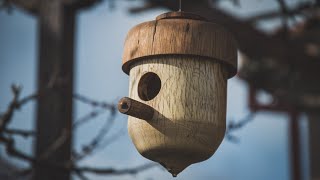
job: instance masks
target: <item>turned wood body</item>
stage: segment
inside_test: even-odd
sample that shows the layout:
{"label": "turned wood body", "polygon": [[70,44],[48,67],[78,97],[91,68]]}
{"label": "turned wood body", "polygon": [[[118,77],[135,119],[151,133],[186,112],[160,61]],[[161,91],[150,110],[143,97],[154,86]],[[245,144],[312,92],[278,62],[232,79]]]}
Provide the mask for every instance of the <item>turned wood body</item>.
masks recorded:
{"label": "turned wood body", "polygon": [[[226,112],[226,99],[227,73],[220,63],[211,61],[207,59],[200,59],[193,57],[180,57],[155,57],[134,64],[130,71],[130,84],[129,97],[142,102],[154,108],[155,112],[152,121],[146,121],[130,116],[129,117],[128,127],[129,133],[137,149],[144,157],[160,163],[173,173],[177,174],[191,164],[202,161],[210,157],[215,151],[221,142],[224,136],[226,124],[225,120]],[[154,72],[161,78],[161,89],[158,95],[153,99],[149,101],[144,101],[139,98],[138,93],[138,88],[139,80],[144,74],[150,72]]]}
{"label": "turned wood body", "polygon": [[[198,16],[177,12],[160,15],[157,20],[140,24],[133,28],[128,34],[125,44],[122,70],[130,75],[129,96],[129,101],[138,101],[137,107],[130,110],[125,106],[121,109],[123,102],[119,103],[120,111],[129,115],[128,130],[132,140],[139,153],[147,158],[160,163],[174,176],[190,165],[207,159],[213,155],[223,139],[226,127],[226,97],[227,79],[235,75],[237,66],[236,55],[236,45],[230,33],[219,25],[207,21]],[[153,113],[153,118],[149,116],[149,111]],[[146,113],[143,108],[148,109]]]}

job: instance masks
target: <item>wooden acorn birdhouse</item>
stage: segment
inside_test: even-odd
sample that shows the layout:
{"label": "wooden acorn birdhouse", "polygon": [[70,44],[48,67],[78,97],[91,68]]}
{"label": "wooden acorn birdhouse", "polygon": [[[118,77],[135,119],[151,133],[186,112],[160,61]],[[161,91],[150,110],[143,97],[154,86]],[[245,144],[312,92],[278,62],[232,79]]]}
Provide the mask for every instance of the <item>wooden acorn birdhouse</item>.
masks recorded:
{"label": "wooden acorn birdhouse", "polygon": [[174,176],[190,165],[207,159],[212,156],[222,141],[225,133],[226,125],[226,105],[227,79],[235,75],[237,68],[237,48],[232,35],[221,26],[196,15],[183,12],[171,12],[158,16],[155,21],[145,22],[134,27],[128,34],[125,44],[123,59],[123,71],[130,75],[129,98],[122,98],[118,105],[119,111],[129,115],[128,130],[134,144],[141,155],[162,165]]}

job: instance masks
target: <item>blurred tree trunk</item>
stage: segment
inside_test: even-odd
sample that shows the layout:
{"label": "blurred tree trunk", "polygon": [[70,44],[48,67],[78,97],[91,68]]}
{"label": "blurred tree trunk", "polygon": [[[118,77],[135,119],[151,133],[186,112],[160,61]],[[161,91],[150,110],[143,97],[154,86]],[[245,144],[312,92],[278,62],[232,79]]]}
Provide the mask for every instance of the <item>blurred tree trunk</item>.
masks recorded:
{"label": "blurred tree trunk", "polygon": [[36,158],[40,163],[35,163],[35,170],[33,179],[40,180],[66,180],[70,179],[70,171],[63,168],[57,168],[56,166],[66,165],[70,161],[72,142],[71,132],[73,107],[72,103],[73,85],[74,48],[75,9],[65,6],[61,0],[43,0],[39,2],[38,10],[39,26],[38,32],[39,36],[39,41],[38,46],[39,50],[38,69],[38,88],[39,92],[43,92],[38,99],[37,106],[37,120],[36,124],[37,134],[35,149]]}
{"label": "blurred tree trunk", "polygon": [[319,140],[320,134],[320,111],[316,112],[311,112],[307,113],[309,121],[308,120],[309,134],[309,144],[310,172],[310,180],[320,180],[320,138]]}
{"label": "blurred tree trunk", "polygon": [[299,118],[299,114],[296,112],[292,112],[290,113],[289,132],[288,136],[289,138],[290,150],[292,150],[288,153],[291,154],[291,179],[294,180],[300,180],[302,179],[301,172],[301,164],[300,141],[300,137]]}

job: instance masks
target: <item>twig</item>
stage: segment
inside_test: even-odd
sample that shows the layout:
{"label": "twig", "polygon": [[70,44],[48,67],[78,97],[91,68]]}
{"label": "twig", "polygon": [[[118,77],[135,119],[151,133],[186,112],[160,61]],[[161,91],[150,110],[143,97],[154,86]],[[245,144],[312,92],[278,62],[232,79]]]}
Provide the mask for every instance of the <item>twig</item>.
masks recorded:
{"label": "twig", "polygon": [[[95,108],[99,108],[99,109],[91,112],[75,123],[73,128],[80,126],[107,110],[110,110],[110,114],[104,125],[98,133],[88,145],[84,146],[82,152],[78,155],[78,159],[73,160],[61,163],[51,162],[47,160],[48,156],[59,149],[64,142],[70,137],[70,132],[64,131],[47,149],[44,154],[40,155],[37,159],[22,152],[15,148],[15,143],[13,138],[10,137],[16,135],[26,137],[35,136],[37,132],[17,129],[8,129],[7,126],[11,121],[15,111],[27,103],[37,98],[42,94],[43,90],[19,100],[19,96],[21,91],[21,87],[12,85],[13,98],[5,112],[0,115],[0,143],[4,144],[9,155],[25,161],[35,165],[35,164],[49,166],[52,168],[64,169],[73,171],[78,177],[84,180],[88,179],[84,173],[106,174],[111,175],[135,174],[139,172],[155,166],[155,164],[149,164],[130,169],[118,170],[110,168],[79,167],[76,166],[77,160],[84,158],[96,151],[99,147],[108,145],[120,136],[123,131],[120,131],[109,138],[103,141],[106,134],[110,131],[116,115],[116,109],[114,105],[108,103],[95,101],[81,95],[74,95],[74,98]],[[25,175],[30,174],[34,168],[30,168],[18,174]],[[55,83],[49,83],[50,85],[44,90],[53,89]]]}
{"label": "twig", "polygon": [[106,110],[110,110],[110,114],[104,125],[100,130],[96,136],[86,145],[84,145],[80,153],[78,153],[75,151],[73,151],[73,161],[78,161],[88,156],[94,152],[100,145],[102,141],[105,136],[109,131],[111,128],[115,118],[116,114],[116,107],[112,104],[111,104],[104,102],[99,102],[91,99],[82,95],[77,94],[73,94],[74,99],[78,100],[83,103],[87,104],[93,107],[94,108],[101,108],[104,110],[96,110],[89,113],[79,120],[74,124],[74,128],[79,126],[89,121],[89,120],[94,118],[105,111]]}
{"label": "twig", "polygon": [[101,168],[83,167],[75,167],[72,169],[76,172],[89,173],[100,175],[126,175],[124,174],[134,175],[142,171],[152,168],[156,166],[158,166],[158,164],[154,163],[150,163],[148,164],[142,165],[134,168],[118,170],[113,168]]}
{"label": "twig", "polygon": [[99,147],[99,149],[102,149],[111,144],[117,140],[123,135],[124,135],[124,133],[125,129],[122,129],[120,130],[116,133],[110,136],[110,137],[103,141]]}
{"label": "twig", "polygon": [[289,15],[290,15],[285,1],[283,0],[276,0],[278,3],[280,7],[280,9],[282,13],[282,23],[285,35],[287,34],[288,30],[288,19]]}
{"label": "twig", "polygon": [[100,144],[105,136],[109,131],[110,130],[115,118],[116,113],[115,109],[112,109],[111,113],[109,117],[106,121],[104,125],[100,130],[98,133],[88,144],[83,146],[81,153],[76,153],[75,156],[76,154],[75,160],[80,160],[86,157],[94,152],[100,145]]}
{"label": "twig", "polygon": [[233,132],[242,128],[250,122],[254,120],[255,114],[257,112],[251,112],[242,119],[237,122],[232,121],[228,124],[226,132],[226,136],[224,136],[228,139],[227,140],[234,142],[238,142],[239,140],[238,138],[231,134]]}
{"label": "twig", "polygon": [[86,104],[88,104],[94,107],[98,107],[111,110],[111,111],[115,111],[115,105],[104,102],[101,102],[95,101],[86,97],[82,95],[76,94],[73,95],[74,99],[78,100]]}
{"label": "twig", "polygon": [[37,97],[37,95],[34,95],[28,96],[24,98],[19,101],[19,97],[22,89],[21,86],[13,85],[12,84],[11,89],[11,90],[13,94],[13,98],[9,104],[6,111],[0,115],[0,143],[4,144],[5,147],[8,154],[9,155],[17,158],[31,163],[35,162],[34,158],[22,152],[15,148],[15,142],[13,138],[6,136],[19,135],[24,137],[28,137],[34,135],[35,135],[35,133],[31,131],[20,130],[14,129],[8,129],[7,127],[11,121],[14,114],[16,110],[17,110],[23,105]]}
{"label": "twig", "polygon": [[2,133],[7,126],[11,120],[15,110],[19,108],[18,99],[21,91],[21,87],[20,86],[12,85],[11,88],[13,94],[13,98],[7,109],[7,111],[0,115],[0,133]]}
{"label": "twig", "polygon": [[107,111],[104,108],[103,110],[99,109],[98,110],[94,110],[91,112],[82,117],[73,124],[73,128],[76,128],[84,124],[85,123],[86,123],[95,118],[99,115]]}
{"label": "twig", "polygon": [[32,157],[28,155],[23,153],[24,152],[21,152],[14,147],[14,140],[10,138],[5,138],[7,137],[0,136],[0,143],[4,143],[6,148],[7,153],[10,155],[20,159],[24,160],[28,162],[35,162],[35,159]]}
{"label": "twig", "polygon": [[36,132],[32,131],[25,130],[15,129],[5,129],[4,132],[6,134],[12,135],[16,135],[24,137],[24,138],[33,137],[36,135]]}
{"label": "twig", "polygon": [[75,170],[74,169],[74,173],[82,180],[88,180],[90,179],[86,177],[83,172]]}
{"label": "twig", "polygon": [[35,93],[37,94],[33,94],[25,97],[20,100],[19,101],[17,104],[19,108],[29,102],[37,98],[39,98],[37,97],[41,94],[39,93]]}
{"label": "twig", "polygon": [[[99,152],[100,151],[106,147],[107,146],[118,140],[123,134],[124,136],[124,131],[125,129],[124,128],[120,130],[114,134],[110,136],[98,144],[100,145],[98,146],[93,150],[91,154]],[[74,151],[74,157],[79,157],[80,155],[81,154],[76,154]],[[90,154],[86,154],[86,157],[90,155]]]}
{"label": "twig", "polygon": [[12,85],[11,88],[13,94],[13,98],[8,107],[6,111],[0,115],[0,134],[4,132],[6,130],[7,126],[12,119],[12,118],[14,114],[15,110],[20,109],[20,107],[28,102],[29,102],[37,97],[37,95],[31,95],[24,98],[19,101],[19,97],[22,89],[21,87],[16,85]]}

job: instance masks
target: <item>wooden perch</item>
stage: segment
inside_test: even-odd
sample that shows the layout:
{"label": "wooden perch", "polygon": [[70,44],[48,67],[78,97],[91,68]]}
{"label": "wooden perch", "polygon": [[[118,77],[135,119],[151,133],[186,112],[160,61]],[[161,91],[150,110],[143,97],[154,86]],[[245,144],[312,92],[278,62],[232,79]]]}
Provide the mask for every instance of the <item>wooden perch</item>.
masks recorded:
{"label": "wooden perch", "polygon": [[118,109],[121,113],[125,114],[141,119],[148,121],[152,119],[154,114],[154,109],[151,107],[145,104],[127,97],[125,97],[121,99],[118,104]]}

